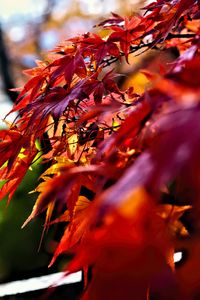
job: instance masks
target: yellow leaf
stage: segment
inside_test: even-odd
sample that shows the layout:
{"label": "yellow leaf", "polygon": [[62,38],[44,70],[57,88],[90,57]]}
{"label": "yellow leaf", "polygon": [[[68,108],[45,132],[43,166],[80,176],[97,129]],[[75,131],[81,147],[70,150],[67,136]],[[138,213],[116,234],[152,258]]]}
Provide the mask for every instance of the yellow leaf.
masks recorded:
{"label": "yellow leaf", "polygon": [[18,156],[21,160],[22,159],[26,157],[25,153],[24,155],[25,148],[21,148],[20,152]]}
{"label": "yellow leaf", "polygon": [[78,144],[78,135],[76,134],[74,134],[68,138],[68,143],[70,154],[72,155],[76,152]]}
{"label": "yellow leaf", "polygon": [[[76,218],[79,214],[79,213],[85,209],[89,206],[91,202],[84,196],[80,196],[79,195],[78,200],[75,206],[74,218]],[[71,217],[70,216],[69,210],[66,210],[63,215],[62,215],[50,223],[51,224],[57,223],[60,222],[70,222]]]}
{"label": "yellow leaf", "polygon": [[120,123],[115,119],[113,119],[112,125],[112,129],[113,131],[117,131],[119,128]]}
{"label": "yellow leaf", "polygon": [[138,72],[138,73],[135,74],[131,76],[126,80],[124,88],[127,88],[131,86],[134,86],[134,91],[139,94],[143,93],[149,84],[149,80],[147,78],[144,74]]}
{"label": "yellow leaf", "polygon": [[186,211],[192,208],[190,205],[181,206],[177,206],[168,204],[162,204],[157,207],[157,214],[164,219],[165,219],[168,224],[168,227],[172,235],[186,236],[188,235],[188,231],[179,219],[183,214]]}
{"label": "yellow leaf", "polygon": [[58,162],[54,164],[43,173],[40,177],[41,178],[44,180],[48,179],[45,177],[49,177],[49,175],[59,174],[60,170],[65,167],[70,167],[74,165],[73,161],[70,160],[64,157],[55,157],[54,159]]}
{"label": "yellow leaf", "polygon": [[172,221],[177,220],[182,216],[185,211],[190,209],[193,208],[189,205],[181,206],[179,206],[168,204],[162,204],[158,206],[157,211],[157,212],[162,218],[171,220]]}
{"label": "yellow leaf", "polygon": [[123,202],[119,209],[121,214],[126,217],[129,217],[136,216],[140,217],[140,212],[141,212],[149,208],[150,204],[151,203],[150,198],[143,187],[138,187],[129,193],[126,198]]}

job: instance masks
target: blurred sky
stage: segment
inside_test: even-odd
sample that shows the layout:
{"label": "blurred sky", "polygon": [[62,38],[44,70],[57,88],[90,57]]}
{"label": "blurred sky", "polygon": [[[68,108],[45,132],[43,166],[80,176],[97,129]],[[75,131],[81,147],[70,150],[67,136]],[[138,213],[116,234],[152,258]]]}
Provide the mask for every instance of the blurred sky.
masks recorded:
{"label": "blurred sky", "polygon": [[41,14],[44,9],[45,3],[47,1],[41,0],[18,0],[20,1],[12,0],[0,0],[0,17],[1,23],[20,22],[26,21],[31,18],[34,18]]}
{"label": "blurred sky", "polygon": [[[26,39],[27,31],[27,27],[31,24],[38,24],[43,23],[45,14],[50,10],[52,20],[56,22],[60,20],[65,16],[70,16],[69,20],[66,19],[63,25],[67,39],[68,35],[74,36],[77,32],[82,33],[89,30],[92,27],[91,18],[97,18],[100,16],[104,16],[112,11],[116,11],[119,7],[119,3],[124,2],[126,4],[131,2],[131,0],[54,0],[0,0],[0,24],[6,33],[9,39],[14,42],[19,43]],[[43,31],[44,35],[40,37],[43,45],[40,45],[43,50],[48,50],[53,48],[59,41],[59,36],[58,31],[55,26],[53,30]],[[84,16],[88,16],[88,18],[81,18]],[[132,0],[133,2],[138,0]],[[59,27],[60,32],[61,27]]]}
{"label": "blurred sky", "polygon": [[[46,6],[47,1],[45,0],[4,0],[0,0],[0,19],[1,23],[5,24],[12,23],[19,24],[28,21],[31,19],[38,19],[43,12]],[[97,14],[95,15],[107,13],[118,7],[117,6],[118,0],[108,0],[110,1],[101,0],[53,0],[56,4],[55,9],[55,14],[61,14],[65,12],[69,9],[72,2],[76,2],[80,4],[82,11],[87,14]]]}

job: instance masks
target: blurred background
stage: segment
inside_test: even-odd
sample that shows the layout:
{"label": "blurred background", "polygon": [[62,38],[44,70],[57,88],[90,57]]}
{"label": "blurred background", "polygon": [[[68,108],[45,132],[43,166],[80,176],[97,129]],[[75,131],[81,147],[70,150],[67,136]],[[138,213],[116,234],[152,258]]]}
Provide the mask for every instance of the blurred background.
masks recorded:
{"label": "blurred background", "polygon": [[0,118],[8,109],[8,100],[14,101],[16,94],[8,91],[9,88],[18,87],[24,84],[25,79],[21,71],[35,66],[35,59],[45,59],[46,52],[64,40],[77,34],[81,34],[90,30],[94,24],[98,23],[103,18],[109,15],[111,11],[116,12],[122,15],[126,15],[138,10],[138,7],[144,7],[145,0],[52,0],[0,0],[0,65],[1,69],[0,74],[0,102],[1,106],[0,113]]}
{"label": "blurred background", "polygon": [[[17,96],[16,92],[9,91],[10,89],[21,86],[26,82],[26,78],[22,72],[25,69],[31,68],[35,66],[35,60],[45,60],[47,53],[59,43],[72,36],[86,32],[91,30],[94,25],[107,16],[112,11],[124,15],[130,14],[139,8],[144,6],[145,1],[135,0],[42,0],[0,0],[0,129],[4,128],[6,125],[2,120],[5,115],[11,108]],[[48,273],[60,271],[67,258],[60,258],[52,269],[48,270],[47,266],[51,258],[56,242],[62,233],[62,229],[54,227],[43,240],[40,251],[38,249],[42,233],[43,216],[34,221],[23,230],[19,229],[24,221],[30,213],[36,198],[36,194],[27,194],[38,184],[37,179],[41,172],[40,165],[33,165],[33,170],[29,172],[16,193],[14,199],[7,208],[5,199],[0,202],[0,283],[18,279],[41,275]],[[11,121],[15,116],[11,115],[7,120]]]}

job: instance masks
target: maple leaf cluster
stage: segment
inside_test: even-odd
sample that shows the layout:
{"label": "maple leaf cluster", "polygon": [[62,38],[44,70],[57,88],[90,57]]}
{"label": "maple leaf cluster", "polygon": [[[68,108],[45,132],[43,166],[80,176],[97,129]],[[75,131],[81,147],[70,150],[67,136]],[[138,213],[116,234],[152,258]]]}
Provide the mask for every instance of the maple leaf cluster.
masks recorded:
{"label": "maple leaf cluster", "polygon": [[[161,299],[184,299],[177,281],[173,258],[177,239],[199,231],[200,195],[199,183],[200,161],[199,157],[200,145],[200,103],[200,57],[199,53],[200,37],[200,2],[193,0],[157,0],[146,6],[141,14],[134,14],[125,18],[113,13],[111,17],[96,26],[98,33],[87,33],[70,39],[53,50],[48,62],[37,61],[37,68],[24,71],[30,78],[21,91],[11,112],[18,112],[18,116],[8,129],[0,131],[0,176],[4,183],[0,191],[0,199],[8,195],[9,202],[26,172],[40,154],[43,162],[49,166],[41,176],[41,181],[36,189],[39,195],[31,213],[23,226],[42,212],[46,212],[45,228],[60,221],[66,223],[66,228],[50,264],[51,266],[59,255],[65,253],[75,253],[74,258],[66,268],[70,273],[82,269],[86,279],[88,268],[92,268],[92,278],[89,283],[85,280],[85,290],[82,299],[150,299],[154,297]],[[162,66],[160,74],[142,70],[149,81],[149,87],[140,95],[134,92],[134,86],[122,91],[117,82],[117,75],[113,66],[115,62],[129,62],[130,55],[152,50],[160,52],[166,49],[176,49],[177,57],[166,69]],[[190,228],[184,222],[186,213],[192,221]],[[102,28],[108,35],[102,38],[100,33]],[[44,146],[38,149],[37,142]]]}

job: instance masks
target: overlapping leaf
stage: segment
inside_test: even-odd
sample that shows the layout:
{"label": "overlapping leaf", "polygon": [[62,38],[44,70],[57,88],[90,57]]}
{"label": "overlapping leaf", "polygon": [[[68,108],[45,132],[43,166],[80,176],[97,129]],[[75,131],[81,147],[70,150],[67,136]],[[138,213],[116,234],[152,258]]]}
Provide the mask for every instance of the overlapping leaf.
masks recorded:
{"label": "overlapping leaf", "polygon": [[[199,157],[200,145],[199,138],[200,134],[199,71],[199,2],[192,0],[169,1],[159,0],[148,5],[145,9],[146,13],[123,17],[113,13],[110,19],[101,22],[98,26],[108,29],[108,35],[102,38],[100,33],[89,33],[70,39],[54,50],[58,58],[45,63],[39,62],[37,67],[26,72],[31,78],[22,89],[13,110],[19,112],[19,118],[6,130],[0,131],[0,177],[5,181],[0,193],[1,199],[9,193],[9,201],[32,162],[38,151],[35,146],[36,140],[40,140],[42,145],[49,145],[48,149],[42,148],[44,162],[48,162],[49,167],[41,177],[41,181],[36,190],[39,194],[32,212],[23,226],[46,210],[46,217],[44,228],[56,222],[66,222],[67,226],[51,263],[61,254],[73,250],[76,256],[67,269],[71,272],[92,267],[92,280],[82,299],[133,299],[148,299],[157,295],[159,299],[179,299],[175,280],[173,259],[174,241],[179,233],[188,233],[186,226],[180,222],[184,219],[185,211],[195,219],[194,226],[199,230],[200,226],[198,218],[200,196],[199,183],[200,162]],[[122,92],[117,83],[115,68],[111,70],[110,65],[118,61],[122,63],[123,55],[128,62],[129,54],[150,48],[157,49],[174,47],[181,53],[166,71],[163,67],[161,74],[154,74],[147,70],[143,72],[152,84],[142,95],[133,94],[134,88]],[[164,203],[163,189],[167,190],[169,202]],[[55,211],[55,221],[50,220]],[[165,289],[160,289],[160,280]],[[188,210],[193,205],[195,210]]]}

